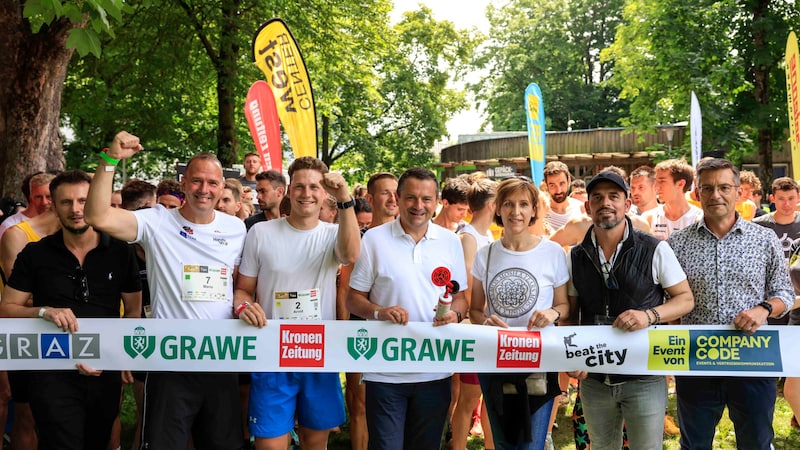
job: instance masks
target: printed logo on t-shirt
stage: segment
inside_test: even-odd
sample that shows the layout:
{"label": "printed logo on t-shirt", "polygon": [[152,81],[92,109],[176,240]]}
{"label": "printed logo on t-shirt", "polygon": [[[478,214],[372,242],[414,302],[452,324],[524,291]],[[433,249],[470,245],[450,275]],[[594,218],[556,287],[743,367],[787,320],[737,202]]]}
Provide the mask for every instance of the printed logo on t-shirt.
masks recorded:
{"label": "printed logo on t-shirt", "polygon": [[510,268],[500,272],[489,282],[488,291],[489,303],[493,311],[502,316],[512,318],[520,317],[532,311],[538,299],[539,291],[539,286],[535,277],[529,271],[519,268]]}
{"label": "printed logo on t-shirt", "polygon": [[196,241],[196,238],[192,236],[185,231],[181,230],[179,233],[180,236],[184,238],[189,240]]}

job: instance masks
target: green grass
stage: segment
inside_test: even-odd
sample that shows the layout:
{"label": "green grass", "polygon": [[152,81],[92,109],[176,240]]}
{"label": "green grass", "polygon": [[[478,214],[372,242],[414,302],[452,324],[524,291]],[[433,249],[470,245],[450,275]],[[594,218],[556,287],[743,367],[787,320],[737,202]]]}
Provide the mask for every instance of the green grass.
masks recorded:
{"label": "green grass", "polygon": [[[776,437],[773,444],[776,450],[789,450],[800,449],[800,432],[790,427],[791,410],[782,396],[781,386],[779,386],[779,396],[776,403],[773,425]],[[558,429],[554,430],[553,436],[556,450],[571,450],[575,448],[572,434],[571,413],[574,400],[574,394],[569,403],[560,409],[557,417]],[[125,390],[125,395],[122,407],[121,417],[122,423],[122,449],[130,449],[135,423],[135,407],[131,387],[127,386]],[[725,413],[717,429],[714,445],[714,449],[731,449],[736,448],[733,426]],[[341,428],[341,432],[331,434],[328,450],[350,450],[349,429],[349,423],[345,423]],[[668,450],[680,449],[678,436],[665,436],[663,449]],[[468,442],[468,450],[479,450],[484,449],[483,438],[473,437]],[[668,411],[672,417],[676,417],[676,403],[674,394],[669,396]]]}
{"label": "green grass", "polygon": [[[782,383],[779,387],[779,395],[777,399],[773,424],[775,432],[774,449],[779,450],[793,450],[800,449],[800,432],[789,425],[792,414],[790,407],[782,396]],[[568,404],[560,408],[557,418],[558,428],[553,431],[554,444],[555,450],[575,450],[572,429],[571,415],[574,402],[574,393]],[[733,426],[728,417],[727,410],[718,426],[713,449],[736,449]],[[330,450],[341,449],[350,449],[347,433],[347,423],[342,428],[342,433],[331,436]],[[664,436],[663,450],[680,450],[679,436]],[[481,450],[485,449],[483,439],[479,437],[470,437],[467,446],[468,450]],[[675,394],[669,396],[668,411],[671,416],[677,420]]]}
{"label": "green grass", "polygon": [[[773,427],[775,431],[775,438],[773,443],[775,450],[793,450],[800,449],[800,432],[789,425],[792,414],[790,407],[783,397],[780,384],[773,422]],[[575,450],[572,430],[571,415],[574,398],[574,393],[565,407],[560,408],[557,418],[558,428],[553,431],[554,444],[555,450]],[[736,447],[733,425],[729,419],[726,411],[717,428],[713,449],[735,449]],[[664,435],[663,450],[675,450],[680,449],[679,436],[672,436]],[[474,450],[484,449],[484,444],[482,438],[471,438],[467,449]],[[669,396],[668,411],[671,416],[677,420],[675,394]]]}

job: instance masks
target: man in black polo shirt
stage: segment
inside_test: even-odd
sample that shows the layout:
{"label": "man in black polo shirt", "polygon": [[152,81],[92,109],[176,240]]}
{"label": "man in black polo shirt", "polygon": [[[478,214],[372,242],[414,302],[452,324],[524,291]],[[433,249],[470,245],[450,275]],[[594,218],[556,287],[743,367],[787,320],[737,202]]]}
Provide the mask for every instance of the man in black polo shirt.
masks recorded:
{"label": "man in black polo shirt", "polygon": [[[120,298],[124,304],[124,317],[139,318],[141,313],[141,287],[134,251],[127,244],[96,231],[86,224],[83,211],[91,180],[83,171],[69,171],[56,176],[50,185],[54,208],[62,225],[62,230],[26,247],[18,256],[0,303],[0,317],[39,318],[52,322],[64,331],[74,332],[78,330],[78,317],[107,318],[120,317]],[[77,364],[78,371],[53,371],[31,372],[31,381],[37,388],[31,391],[31,406],[38,429],[40,448],[106,450],[112,424],[118,412],[121,383],[120,372],[95,370],[83,364]],[[31,297],[33,306],[25,306]]]}

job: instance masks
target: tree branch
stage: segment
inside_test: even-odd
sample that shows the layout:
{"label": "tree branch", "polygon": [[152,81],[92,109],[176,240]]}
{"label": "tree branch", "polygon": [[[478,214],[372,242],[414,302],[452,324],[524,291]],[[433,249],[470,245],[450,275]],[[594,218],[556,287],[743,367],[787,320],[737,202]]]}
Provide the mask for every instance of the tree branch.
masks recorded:
{"label": "tree branch", "polygon": [[209,38],[203,31],[203,26],[196,17],[191,8],[185,0],[178,0],[178,3],[186,13],[202,44],[213,65],[219,71],[220,60],[217,54],[215,53],[214,48]]}

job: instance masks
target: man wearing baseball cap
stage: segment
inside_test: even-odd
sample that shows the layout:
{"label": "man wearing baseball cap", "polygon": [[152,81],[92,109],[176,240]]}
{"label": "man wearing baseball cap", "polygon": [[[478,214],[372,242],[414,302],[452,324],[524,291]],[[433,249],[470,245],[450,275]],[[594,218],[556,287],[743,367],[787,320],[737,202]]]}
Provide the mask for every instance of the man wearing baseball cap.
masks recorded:
{"label": "man wearing baseball cap", "polygon": [[[652,236],[635,230],[625,214],[631,204],[624,179],[613,171],[602,171],[587,184],[588,201],[584,205],[593,222],[582,243],[572,248],[569,260],[571,279],[569,286],[570,318],[580,325],[609,325],[627,332],[635,332],[659,323],[677,319],[692,310],[694,302],[685,274],[668,244]],[[581,380],[581,394],[586,422],[593,448],[615,450],[622,446],[622,427],[625,422],[631,449],[658,449],[662,448],[663,418],[667,397],[666,379],[659,375],[625,375],[588,372],[580,370],[569,374]],[[670,301],[664,302],[666,292]]]}

